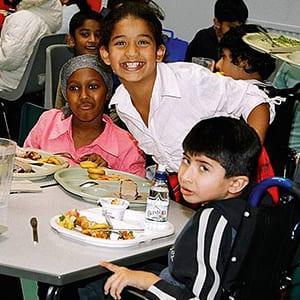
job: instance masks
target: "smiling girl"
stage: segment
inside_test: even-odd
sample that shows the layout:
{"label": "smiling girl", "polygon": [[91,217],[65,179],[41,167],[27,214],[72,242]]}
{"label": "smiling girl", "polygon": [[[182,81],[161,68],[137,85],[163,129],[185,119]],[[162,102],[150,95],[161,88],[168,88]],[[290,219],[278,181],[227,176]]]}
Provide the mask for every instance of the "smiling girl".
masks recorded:
{"label": "smiling girl", "polygon": [[67,106],[63,110],[53,109],[43,113],[36,125],[31,131],[25,141],[24,146],[40,149],[51,152],[69,152],[75,160],[70,160],[71,164],[77,163],[83,160],[89,159],[96,162],[102,166],[107,166],[111,168],[124,171],[143,176],[145,175],[145,161],[142,152],[137,146],[136,142],[128,132],[116,126],[108,116],[104,114],[104,109],[112,91],[112,76],[105,66],[101,65],[96,56],[92,55],[82,55],[70,59],[63,67],[61,73],[62,91],[63,95],[67,102]]}
{"label": "smiling girl", "polygon": [[177,172],[181,160],[183,139],[190,129],[200,120],[218,116],[227,116],[244,119],[256,130],[263,142],[270,119],[270,108],[267,95],[254,86],[243,81],[237,81],[215,74],[196,64],[178,62],[167,64],[162,62],[166,51],[162,37],[162,26],[156,10],[151,4],[137,3],[127,1],[107,15],[102,28],[102,46],[100,52],[102,58],[118,76],[122,84],[116,91],[109,104],[115,105],[120,119],[124,122],[129,130],[138,141],[145,153],[151,155],[157,163],[166,165],[169,172]]}

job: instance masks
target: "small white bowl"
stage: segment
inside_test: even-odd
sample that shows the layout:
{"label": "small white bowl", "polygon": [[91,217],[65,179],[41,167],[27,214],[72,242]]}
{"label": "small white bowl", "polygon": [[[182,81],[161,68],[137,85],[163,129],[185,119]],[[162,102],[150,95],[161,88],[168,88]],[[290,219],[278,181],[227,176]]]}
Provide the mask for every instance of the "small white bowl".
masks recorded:
{"label": "small white bowl", "polygon": [[116,220],[123,220],[124,214],[129,205],[129,201],[120,198],[112,197],[105,197],[107,198],[102,198],[100,199],[100,203],[102,207],[102,213],[103,215],[107,214],[110,217]]}

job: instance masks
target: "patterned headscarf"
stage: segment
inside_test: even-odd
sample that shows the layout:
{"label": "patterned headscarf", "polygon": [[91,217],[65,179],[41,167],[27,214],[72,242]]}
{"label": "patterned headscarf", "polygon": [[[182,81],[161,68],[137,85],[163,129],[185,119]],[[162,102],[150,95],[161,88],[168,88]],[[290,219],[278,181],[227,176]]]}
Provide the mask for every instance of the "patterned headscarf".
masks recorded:
{"label": "patterned headscarf", "polygon": [[60,76],[61,84],[61,91],[65,100],[67,101],[67,105],[63,109],[64,115],[68,117],[71,113],[70,109],[68,105],[67,93],[67,82],[71,75],[76,71],[80,69],[87,68],[93,69],[101,75],[107,88],[107,100],[109,100],[112,94],[113,82],[112,73],[109,68],[102,63],[96,55],[85,54],[87,55],[82,55],[74,57],[67,61],[63,66],[61,70]]}

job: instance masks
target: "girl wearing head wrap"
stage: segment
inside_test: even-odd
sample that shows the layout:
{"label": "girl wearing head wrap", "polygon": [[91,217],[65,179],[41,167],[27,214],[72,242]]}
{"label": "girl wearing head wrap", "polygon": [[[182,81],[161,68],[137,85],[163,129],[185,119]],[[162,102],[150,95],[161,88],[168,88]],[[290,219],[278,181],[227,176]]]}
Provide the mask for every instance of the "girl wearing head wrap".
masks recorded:
{"label": "girl wearing head wrap", "polygon": [[62,110],[52,109],[42,114],[37,123],[31,131],[25,141],[24,146],[40,149],[51,152],[69,152],[74,159],[69,159],[70,164],[75,164],[88,159],[96,162],[101,166],[107,166],[113,169],[124,171],[143,176],[145,175],[145,161],[141,150],[137,147],[137,143],[128,132],[116,126],[108,116],[103,113],[108,100],[112,92],[112,75],[105,66],[100,63],[96,55],[82,55],[70,59],[62,68],[61,75],[62,92],[67,104]]}

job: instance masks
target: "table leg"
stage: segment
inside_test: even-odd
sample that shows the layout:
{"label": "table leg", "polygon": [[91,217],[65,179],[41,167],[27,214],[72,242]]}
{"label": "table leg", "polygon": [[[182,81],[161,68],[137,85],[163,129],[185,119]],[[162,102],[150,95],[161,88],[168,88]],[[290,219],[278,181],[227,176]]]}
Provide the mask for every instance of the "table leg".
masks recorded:
{"label": "table leg", "polygon": [[63,288],[64,287],[54,286],[49,286],[46,297],[46,300],[58,300],[60,299],[60,295]]}

